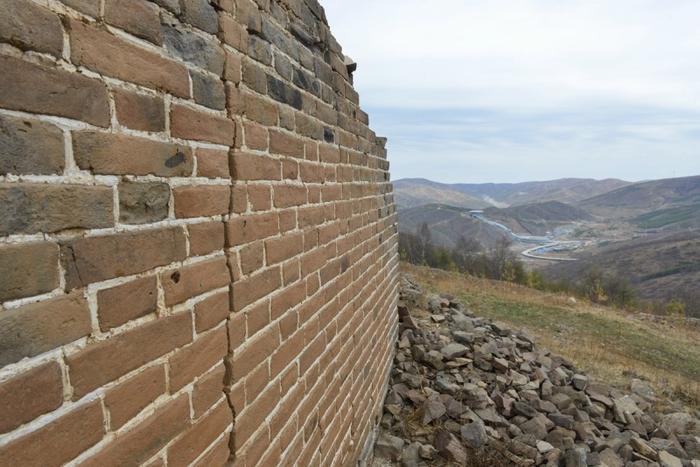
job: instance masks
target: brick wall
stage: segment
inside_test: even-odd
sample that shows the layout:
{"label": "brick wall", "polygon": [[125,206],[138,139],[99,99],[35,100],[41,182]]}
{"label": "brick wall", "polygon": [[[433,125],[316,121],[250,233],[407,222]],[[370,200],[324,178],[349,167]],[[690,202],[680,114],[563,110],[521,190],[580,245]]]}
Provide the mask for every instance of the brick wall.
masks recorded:
{"label": "brick wall", "polygon": [[0,466],[105,465],[289,465],[349,465],[359,458],[380,412],[396,329],[397,272],[396,221],[383,139],[375,137],[359,104],[343,53],[329,30],[322,7],[314,0],[0,0],[0,345]]}

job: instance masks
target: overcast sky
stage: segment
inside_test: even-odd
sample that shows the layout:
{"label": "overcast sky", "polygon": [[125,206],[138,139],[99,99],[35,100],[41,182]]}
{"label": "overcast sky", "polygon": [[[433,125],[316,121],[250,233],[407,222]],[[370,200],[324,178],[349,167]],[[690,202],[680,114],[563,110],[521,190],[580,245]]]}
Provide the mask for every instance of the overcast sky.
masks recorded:
{"label": "overcast sky", "polygon": [[566,177],[619,178],[637,180],[700,174],[700,0],[323,0],[332,30],[346,52],[359,64],[354,81],[375,132],[388,137],[393,178],[422,177],[445,182],[512,182]]}

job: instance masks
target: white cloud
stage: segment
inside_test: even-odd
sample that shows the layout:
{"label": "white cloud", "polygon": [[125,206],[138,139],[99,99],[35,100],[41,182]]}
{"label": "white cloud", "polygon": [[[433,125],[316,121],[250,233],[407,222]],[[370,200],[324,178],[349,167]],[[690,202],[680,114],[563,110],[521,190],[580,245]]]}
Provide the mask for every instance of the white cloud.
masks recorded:
{"label": "white cloud", "polygon": [[[376,130],[390,138],[394,174],[407,175],[430,174],[434,163],[420,168],[419,154],[428,150],[432,157],[458,167],[474,166],[477,148],[480,160],[496,160],[507,165],[511,173],[501,172],[503,178],[529,177],[528,157],[540,161],[554,177],[577,175],[576,169],[600,177],[652,178],[653,174],[673,175],[668,166],[677,167],[681,174],[700,173],[700,59],[700,1],[689,0],[323,0],[332,30],[346,52],[360,64],[355,77],[364,108],[387,111],[374,121]],[[416,125],[413,110],[442,109],[442,113],[433,111]],[[633,165],[634,153],[659,162]],[[442,145],[430,134],[437,132],[448,145]],[[474,118],[475,110],[486,112],[487,118]],[[584,162],[575,168],[571,163],[573,157]],[[471,158],[462,164],[459,158]]]}

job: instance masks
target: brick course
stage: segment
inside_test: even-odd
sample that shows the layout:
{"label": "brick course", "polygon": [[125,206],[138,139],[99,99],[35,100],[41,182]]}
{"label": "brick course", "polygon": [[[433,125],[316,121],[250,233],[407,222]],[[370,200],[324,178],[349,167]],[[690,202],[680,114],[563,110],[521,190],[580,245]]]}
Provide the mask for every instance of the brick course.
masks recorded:
{"label": "brick course", "polygon": [[397,280],[396,219],[384,139],[375,137],[360,106],[341,52],[317,0],[54,0],[0,0],[0,255],[0,465],[126,465],[167,466],[350,465],[358,460],[379,416],[397,327]]}

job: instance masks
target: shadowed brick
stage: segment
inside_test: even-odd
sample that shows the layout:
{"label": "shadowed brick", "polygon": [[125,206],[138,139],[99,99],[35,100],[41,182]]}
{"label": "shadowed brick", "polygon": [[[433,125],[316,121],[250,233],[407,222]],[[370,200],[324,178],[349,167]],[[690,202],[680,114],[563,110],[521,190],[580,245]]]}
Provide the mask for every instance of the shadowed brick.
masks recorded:
{"label": "shadowed brick", "polygon": [[63,35],[61,23],[59,17],[45,8],[29,0],[0,0],[0,40],[11,43],[23,48],[49,53],[55,56],[60,56],[63,49]]}
{"label": "shadowed brick", "polygon": [[0,115],[0,175],[11,174],[35,174],[39,175],[60,174],[65,167],[64,144],[63,132],[53,125],[31,119],[23,119]]}
{"label": "shadowed brick", "polygon": [[0,291],[0,302],[8,300],[36,295],[48,292],[58,287],[59,283],[58,258],[58,248],[56,244],[44,242],[36,243],[0,245]]}

